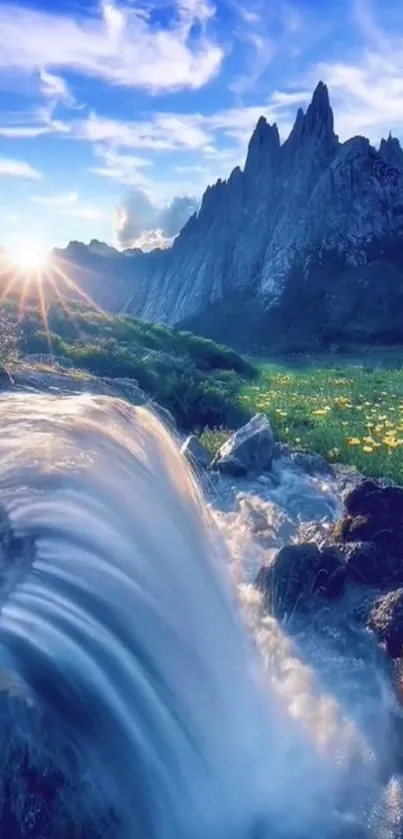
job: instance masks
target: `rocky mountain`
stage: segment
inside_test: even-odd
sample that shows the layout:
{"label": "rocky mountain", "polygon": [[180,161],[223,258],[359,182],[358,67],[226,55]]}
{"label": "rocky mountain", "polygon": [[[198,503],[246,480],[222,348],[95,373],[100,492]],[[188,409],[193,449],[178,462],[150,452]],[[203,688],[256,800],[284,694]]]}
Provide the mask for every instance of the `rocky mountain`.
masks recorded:
{"label": "rocky mountain", "polygon": [[[398,140],[390,135],[377,150],[361,135],[340,144],[335,132],[327,87],[320,81],[305,114],[300,108],[290,135],[282,145],[277,127],[260,118],[251,139],[244,169],[236,168],[226,181],[219,180],[205,191],[199,212],[189,220],[169,251],[109,256],[103,270],[104,282],[99,300],[111,308],[122,308],[152,321],[189,326],[201,332],[244,348],[279,346],[292,349],[353,341],[403,341],[403,153]],[[99,273],[101,256],[98,249],[85,257]]]}

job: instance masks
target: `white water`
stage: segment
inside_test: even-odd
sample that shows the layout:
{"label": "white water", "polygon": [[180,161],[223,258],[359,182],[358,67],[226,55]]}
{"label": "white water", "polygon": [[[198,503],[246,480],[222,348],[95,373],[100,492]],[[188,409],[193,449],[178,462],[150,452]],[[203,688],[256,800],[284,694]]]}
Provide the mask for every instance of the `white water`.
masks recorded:
{"label": "white water", "polygon": [[[102,839],[307,839],[311,837],[399,837],[400,785],[391,745],[395,738],[396,706],[388,680],[370,642],[351,631],[328,637],[311,629],[295,642],[275,621],[261,615],[259,597],[244,578],[239,559],[248,538],[246,523],[227,511],[218,512],[221,534],[175,444],[158,420],[147,412],[104,397],[55,397],[16,395],[0,399],[0,496],[22,541],[15,557],[2,553],[3,596],[0,618],[0,659],[4,690],[0,702],[0,759],[9,768],[11,754],[27,745],[30,762],[49,778],[58,768],[64,781],[51,803],[54,813],[52,827],[32,829],[35,818],[25,804],[26,791],[18,765],[12,777],[12,793],[3,780],[0,804],[29,821],[32,839]],[[237,594],[228,571],[236,566]],[[253,540],[245,551],[249,572]],[[275,500],[281,501],[281,483]]]}

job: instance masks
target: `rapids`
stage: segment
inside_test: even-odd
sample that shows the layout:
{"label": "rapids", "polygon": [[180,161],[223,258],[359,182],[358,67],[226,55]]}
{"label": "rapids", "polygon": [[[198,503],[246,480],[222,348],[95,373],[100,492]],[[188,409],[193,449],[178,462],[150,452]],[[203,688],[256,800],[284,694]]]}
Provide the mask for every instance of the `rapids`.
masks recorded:
{"label": "rapids", "polygon": [[[0,760],[0,836],[5,839],[289,839],[348,837],[396,839],[402,835],[399,749],[395,747],[400,718],[384,662],[368,637],[351,626],[341,606],[319,626],[281,626],[264,613],[252,583],[256,564],[304,521],[335,517],[341,500],[333,483],[284,475],[273,485],[238,486],[217,482],[202,488],[179,452],[178,444],[152,413],[106,397],[15,394],[0,398],[0,497],[13,525],[0,521]],[[273,521],[263,541],[255,536],[259,513]]]}

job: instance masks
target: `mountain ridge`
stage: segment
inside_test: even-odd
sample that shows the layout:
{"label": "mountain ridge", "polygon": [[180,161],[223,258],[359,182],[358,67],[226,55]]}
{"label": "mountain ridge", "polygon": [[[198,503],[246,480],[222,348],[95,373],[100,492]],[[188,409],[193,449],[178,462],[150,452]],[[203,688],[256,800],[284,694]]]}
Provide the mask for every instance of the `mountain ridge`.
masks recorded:
{"label": "mountain ridge", "polygon": [[[325,342],[338,342],[354,332],[345,319],[354,320],[357,340],[367,337],[375,340],[400,335],[395,310],[403,304],[403,153],[398,140],[390,134],[377,149],[364,137],[356,136],[341,144],[334,130],[334,119],[326,84],[319,82],[306,112],[299,109],[289,137],[281,144],[277,124],[270,125],[264,117],[259,118],[249,144],[244,168],[236,167],[227,180],[220,179],[205,190],[199,210],[188,221],[169,250],[108,256],[102,303],[108,308],[123,309],[143,318],[172,325],[188,325],[210,336],[212,320],[217,324],[212,337],[227,340],[234,327],[227,319],[237,320],[243,344],[248,345],[248,324],[244,324],[243,311],[246,300],[255,313],[253,332],[259,331],[260,341],[270,346],[271,334],[306,333],[306,343],[318,337]],[[103,260],[98,243],[89,259]],[[314,297],[323,304],[322,317]],[[298,322],[305,311],[305,328]],[[243,300],[239,310],[230,304]],[[374,312],[377,300],[379,323]],[[117,267],[124,260],[126,268]]]}

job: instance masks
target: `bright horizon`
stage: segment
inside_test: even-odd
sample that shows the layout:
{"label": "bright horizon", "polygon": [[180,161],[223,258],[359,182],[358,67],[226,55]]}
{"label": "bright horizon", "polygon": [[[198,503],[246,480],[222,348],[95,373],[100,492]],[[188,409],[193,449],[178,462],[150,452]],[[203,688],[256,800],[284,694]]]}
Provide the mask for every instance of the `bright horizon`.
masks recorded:
{"label": "bright horizon", "polygon": [[335,129],[341,140],[362,133],[376,144],[392,130],[394,136],[403,137],[403,8],[396,1],[342,0],[328,9],[316,0],[280,0],[269,5],[268,0],[198,0],[85,3],[66,0],[26,0],[19,3],[0,1],[0,203],[1,245],[17,252],[25,238],[43,249],[66,246],[69,241],[98,239],[116,247],[157,247],[172,239],[197,207],[204,189],[220,177],[226,178],[234,166],[243,165],[247,143],[260,114],[279,125],[282,140],[289,134],[298,107],[306,108],[319,78],[328,85],[335,114]]}

